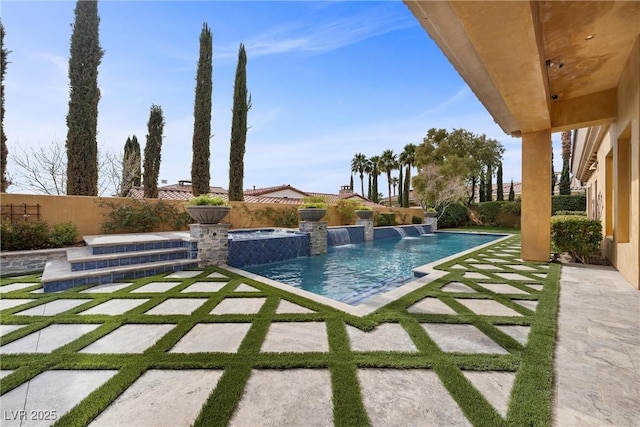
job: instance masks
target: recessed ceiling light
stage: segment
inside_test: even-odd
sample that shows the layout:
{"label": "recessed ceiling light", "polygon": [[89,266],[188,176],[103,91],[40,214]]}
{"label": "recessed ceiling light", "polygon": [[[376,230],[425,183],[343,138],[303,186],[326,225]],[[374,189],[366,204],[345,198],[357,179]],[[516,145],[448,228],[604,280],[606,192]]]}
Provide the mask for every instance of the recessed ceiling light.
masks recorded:
{"label": "recessed ceiling light", "polygon": [[594,38],[596,36],[592,34],[589,35],[588,34],[585,38],[585,40],[590,40]]}

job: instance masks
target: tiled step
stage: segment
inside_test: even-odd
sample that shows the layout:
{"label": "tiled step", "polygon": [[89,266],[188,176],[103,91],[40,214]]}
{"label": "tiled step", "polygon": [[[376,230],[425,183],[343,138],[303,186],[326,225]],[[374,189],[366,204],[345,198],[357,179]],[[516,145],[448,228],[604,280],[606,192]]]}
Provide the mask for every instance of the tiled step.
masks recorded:
{"label": "tiled step", "polygon": [[159,233],[101,235],[93,236],[85,236],[84,240],[88,247],[92,249],[94,255],[98,255],[128,252],[134,252],[155,250],[187,247],[193,250],[197,243],[195,239],[190,238],[189,233],[181,232],[157,232]]}
{"label": "tiled step", "polygon": [[46,264],[41,281],[45,292],[54,292],[68,289],[77,286],[81,286],[89,284],[95,284],[110,283],[121,280],[139,278],[151,276],[167,272],[180,271],[187,268],[194,268],[198,266],[198,259],[182,259],[180,260],[172,260],[125,266],[101,268],[92,270],[76,271],[71,271],[71,265],[68,261],[64,260],[51,261]]}
{"label": "tiled step", "polygon": [[71,271],[81,271],[112,267],[127,266],[131,265],[183,259],[194,258],[198,255],[195,251],[190,253],[189,248],[183,247],[142,251],[110,253],[99,255],[93,253],[92,248],[86,247],[74,248],[67,250],[67,259],[71,266]]}

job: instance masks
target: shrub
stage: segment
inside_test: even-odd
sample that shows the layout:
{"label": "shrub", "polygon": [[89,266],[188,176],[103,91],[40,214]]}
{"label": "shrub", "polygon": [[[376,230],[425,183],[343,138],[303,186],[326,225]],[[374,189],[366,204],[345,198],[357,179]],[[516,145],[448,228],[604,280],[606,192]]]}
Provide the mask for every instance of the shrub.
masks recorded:
{"label": "shrub", "polygon": [[179,210],[174,206],[161,201],[155,202],[148,202],[144,200],[132,199],[126,203],[118,205],[112,202],[103,200],[98,202],[98,206],[112,209],[105,215],[105,220],[101,226],[101,232],[105,234],[123,232],[127,233],[147,232],[159,229],[164,225],[174,230],[186,229],[191,220],[188,214]]}
{"label": "shrub", "polygon": [[315,208],[326,209],[327,207],[326,199],[324,197],[320,196],[308,196],[303,198],[303,203],[301,207],[302,208]]}
{"label": "shrub", "polygon": [[342,199],[337,202],[336,207],[337,211],[341,217],[344,224],[349,224],[357,218],[355,213],[356,209],[360,209],[360,206],[358,202],[354,200],[348,200]]}
{"label": "shrub", "polygon": [[212,196],[208,194],[201,194],[201,195],[191,198],[188,203],[189,205],[202,206],[227,206],[228,204],[222,197],[218,196]]}
{"label": "shrub", "polygon": [[5,218],[2,222],[1,246],[3,250],[20,250],[43,249],[51,247],[50,238],[50,229],[48,224],[43,221],[38,221],[20,222],[13,224]]}
{"label": "shrub", "polygon": [[271,222],[274,226],[291,228],[298,226],[298,216],[296,208],[290,208],[282,209],[284,208],[275,209],[271,207],[266,207],[266,208],[254,211],[256,219],[265,219]]}
{"label": "shrub", "polygon": [[568,215],[570,216],[556,216],[552,217],[551,231],[552,249],[555,255],[568,251],[569,255],[583,263],[589,263],[591,257],[596,256],[600,254],[600,246],[602,238],[602,226],[599,220],[590,219],[582,216]]}
{"label": "shrub", "polygon": [[394,226],[397,224],[395,218],[396,213],[390,212],[386,212],[388,213],[379,213],[377,220],[378,226]]}
{"label": "shrub", "polygon": [[439,206],[435,209],[438,213],[438,228],[448,228],[461,226],[467,224],[469,219],[466,206],[458,203],[443,206]]}
{"label": "shrub", "polygon": [[554,215],[563,216],[568,216],[566,215],[573,216],[586,216],[586,212],[584,211],[569,211],[561,210],[563,211],[559,211]]}
{"label": "shrub", "polygon": [[478,204],[478,213],[480,219],[484,225],[496,225],[496,219],[501,209],[503,202],[499,201],[489,201],[487,202],[483,202]]}
{"label": "shrub", "polygon": [[413,217],[412,215],[412,224],[422,224],[423,222],[423,218],[419,216],[414,215]]}
{"label": "shrub", "polygon": [[51,245],[54,247],[62,247],[74,245],[76,241],[78,236],[78,229],[76,225],[70,222],[63,222],[55,225],[51,232]]}
{"label": "shrub", "polygon": [[522,200],[518,199],[514,201],[508,201],[502,202],[502,209],[505,213],[518,216],[521,215],[521,201]]}
{"label": "shrub", "polygon": [[556,215],[558,211],[586,211],[586,195],[558,195],[556,196],[552,196],[552,215]]}

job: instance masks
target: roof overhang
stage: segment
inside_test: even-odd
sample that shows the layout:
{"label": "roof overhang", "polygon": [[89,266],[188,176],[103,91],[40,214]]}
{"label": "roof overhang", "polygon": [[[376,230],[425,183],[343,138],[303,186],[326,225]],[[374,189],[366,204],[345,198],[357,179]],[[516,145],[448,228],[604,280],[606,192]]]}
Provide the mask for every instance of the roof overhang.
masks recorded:
{"label": "roof overhang", "polygon": [[549,129],[553,132],[611,123],[616,118],[617,100],[617,87],[622,70],[637,37],[640,18],[640,2],[636,1],[570,1],[566,2],[546,1],[427,1],[405,0],[406,4],[505,133],[516,136],[526,133]]}

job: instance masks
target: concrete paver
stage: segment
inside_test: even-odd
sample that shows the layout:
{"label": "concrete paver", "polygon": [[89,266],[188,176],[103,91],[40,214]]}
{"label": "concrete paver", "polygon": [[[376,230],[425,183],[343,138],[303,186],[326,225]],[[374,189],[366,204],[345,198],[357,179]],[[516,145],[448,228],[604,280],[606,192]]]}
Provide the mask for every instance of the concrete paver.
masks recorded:
{"label": "concrete paver", "polygon": [[522,300],[513,300],[513,302],[526,308],[534,312],[537,310],[538,301]]}
{"label": "concrete paver", "polygon": [[325,352],[329,351],[328,341],[325,322],[274,322],[270,326],[261,349],[262,352]]}
{"label": "concrete paver", "polygon": [[141,353],[154,344],[174,327],[174,324],[132,324],[122,326],[91,344],[80,351],[80,353],[92,353],[96,354],[103,353]]}
{"label": "concrete paver", "polygon": [[80,293],[112,293],[128,287],[134,283],[108,283],[110,284],[105,284],[94,286],[83,291]]}
{"label": "concrete paver", "polygon": [[449,283],[442,287],[441,290],[445,292],[462,292],[475,293],[478,291],[476,291],[472,288],[462,283],[458,282],[449,282]]}
{"label": "concrete paver", "polygon": [[223,287],[227,285],[227,282],[216,282],[210,281],[212,282],[196,282],[181,291],[182,293],[197,292],[216,292],[220,291]]}
{"label": "concrete paver", "polygon": [[228,277],[218,272],[214,272],[206,276],[208,278],[222,278],[227,279]]}
{"label": "concrete paver", "polygon": [[0,286],[0,293],[8,293],[12,291],[29,288],[30,287],[36,286],[40,286],[40,283],[13,283],[8,285]]}
{"label": "concrete paver", "polygon": [[351,349],[355,351],[389,351],[416,352],[418,351],[413,342],[402,326],[398,324],[387,323],[378,326],[372,330],[367,332],[362,331],[347,324],[347,331],[349,338]]}
{"label": "concrete paver", "polygon": [[36,300],[32,299],[0,299],[0,311],[20,306],[21,305],[27,304],[32,302]]}
{"label": "concrete paver", "polygon": [[502,278],[507,280],[526,281],[533,281],[530,277],[516,273],[513,273],[508,272],[504,273],[494,273],[498,276]]}
{"label": "concrete paver", "polygon": [[491,291],[495,293],[502,294],[530,294],[525,291],[515,287],[508,284],[494,283],[481,283],[480,286]]}
{"label": "concrete paver", "polygon": [[216,386],[219,379],[222,375],[222,370],[210,370],[195,369],[191,370],[148,370],[126,390],[104,411],[89,425],[93,427],[102,426],[109,427],[119,425],[142,426],[164,426],[168,427],[192,425],[210,393]]}
{"label": "concrete paver", "polygon": [[373,427],[400,426],[467,426],[471,425],[454,400],[445,389],[435,372],[423,369],[359,369],[357,373],[360,384],[363,402],[371,423]]}
{"label": "concrete paver", "polygon": [[462,371],[463,374],[473,385],[492,405],[503,417],[506,417],[511,391],[515,377],[515,373],[509,372],[487,371],[483,372],[473,371]]}
{"label": "concrete paver", "polygon": [[188,278],[192,278],[202,273],[200,272],[202,271],[178,271],[173,273],[166,276],[164,277],[166,278],[177,279]]}
{"label": "concrete paver", "polygon": [[152,282],[135,289],[130,292],[134,293],[162,293],[167,291],[181,284],[181,282]]}
{"label": "concrete paver", "polygon": [[20,312],[14,313],[14,315],[29,316],[50,316],[65,312],[91,301],[90,299],[59,299],[48,303],[42,304]]}
{"label": "concrete paver", "polygon": [[236,287],[235,291],[238,292],[260,292],[260,290],[253,287],[247,284],[243,283],[242,283]]}
{"label": "concrete paver", "polygon": [[530,331],[530,326],[508,325],[496,325],[496,327],[506,334],[510,336],[524,346],[528,340],[528,335]]}
{"label": "concrete paver", "polygon": [[171,298],[166,300],[144,313],[148,315],[172,315],[170,314],[186,315],[190,314],[196,310],[208,300],[204,298]]}
{"label": "concrete paver", "polygon": [[421,326],[426,330],[429,335],[443,351],[448,352],[479,353],[490,353],[505,354],[508,352],[479,330],[474,325],[456,324],[440,324],[422,323]]}
{"label": "concrete paver", "polygon": [[122,314],[135,308],[149,301],[149,299],[112,299],[79,313],[81,315],[117,315]]}
{"label": "concrete paver", "polygon": [[417,302],[408,308],[408,312],[413,313],[420,313],[443,314],[457,314],[457,312],[437,298],[427,297]]}
{"label": "concrete paver", "polygon": [[257,314],[266,300],[266,298],[224,298],[209,314],[221,315],[224,314]]}
{"label": "concrete paver", "polygon": [[283,299],[281,299],[276,310],[276,314],[283,314],[304,313],[314,313],[314,311],[305,307],[299,305]]}
{"label": "concrete paver", "polygon": [[33,379],[2,395],[3,426],[48,426],[52,424],[76,405],[89,394],[117,373],[117,370],[49,370],[38,375]]}
{"label": "concrete paver", "polygon": [[591,266],[563,266],[561,277],[559,323],[554,362],[555,386],[555,400],[553,419],[555,425],[606,426],[640,426],[640,323],[640,293],[611,268]]}
{"label": "concrete paver", "polygon": [[0,325],[0,336],[3,336],[9,333],[19,329],[27,325]]}
{"label": "concrete paver", "polygon": [[466,299],[458,298],[456,301],[467,307],[472,311],[477,314],[491,316],[521,316],[523,315],[506,306],[494,300],[476,299]]}
{"label": "concrete paver", "polygon": [[239,427],[264,425],[275,426],[296,426],[321,427],[333,425],[333,411],[331,379],[328,369],[304,369],[270,370],[253,370],[245,388],[243,395],[229,425]]}
{"label": "concrete paver", "polygon": [[183,336],[169,352],[176,353],[220,352],[229,353],[236,353],[247,332],[251,327],[251,323],[211,323],[209,324],[196,324],[188,333]]}
{"label": "concrete paver", "polygon": [[94,330],[100,326],[95,324],[54,324],[0,347],[0,354],[25,353],[48,353],[73,341],[79,338],[83,335]]}

